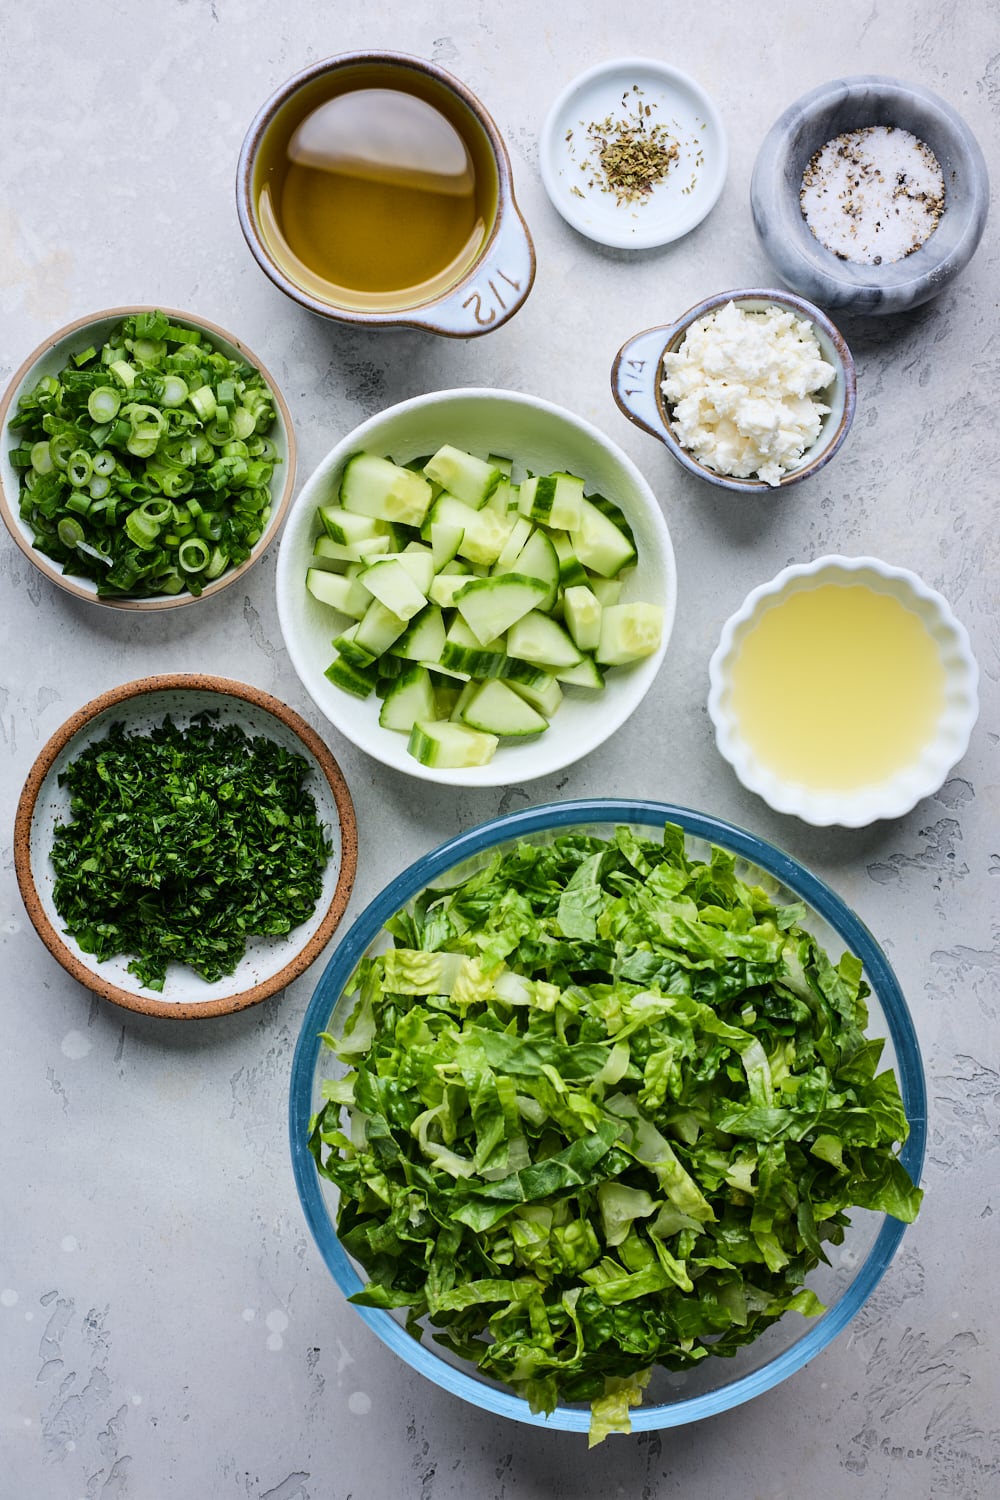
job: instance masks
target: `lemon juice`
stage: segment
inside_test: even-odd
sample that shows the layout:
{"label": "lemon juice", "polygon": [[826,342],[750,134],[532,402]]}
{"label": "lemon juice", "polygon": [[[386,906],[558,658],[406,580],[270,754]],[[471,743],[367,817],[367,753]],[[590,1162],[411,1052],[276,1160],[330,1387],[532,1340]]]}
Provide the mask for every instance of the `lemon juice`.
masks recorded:
{"label": "lemon juice", "polygon": [[844,790],[882,782],[919,758],[923,746],[932,737],[944,704],[945,674],[936,643],[919,616],[890,594],[860,584],[825,584],[795,591],[768,608],[743,639],[732,669],[732,709],[743,738],[761,764],[780,777],[816,789]]}

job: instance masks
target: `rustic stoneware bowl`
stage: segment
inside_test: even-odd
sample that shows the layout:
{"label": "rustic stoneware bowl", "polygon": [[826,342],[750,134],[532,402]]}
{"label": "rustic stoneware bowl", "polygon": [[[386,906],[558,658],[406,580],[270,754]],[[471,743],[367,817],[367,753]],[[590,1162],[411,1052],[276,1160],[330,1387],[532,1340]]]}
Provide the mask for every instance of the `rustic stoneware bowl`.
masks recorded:
{"label": "rustic stoneware bowl", "polygon": [[[619,350],[611,371],[612,394],[626,418],[663,443],[675,460],[690,473],[722,489],[744,494],[772,494],[814,476],[834,457],[850,431],[856,404],[856,377],[853,357],[843,336],[821,309],[793,293],[769,289],[745,289],[722,292],[704,299],[671,322],[655,326],[633,336]],[[675,431],[670,404],[662,391],[664,353],[676,352],[694,321],[731,301],[752,311],[776,305],[810,322],[824,358],[836,371],[832,383],[817,396],[829,407],[815,443],[804,452],[798,464],[784,473],[776,486],[754,477],[740,478],[720,473],[697,459],[680,442]]]}
{"label": "rustic stoneware bowl", "polygon": [[[989,179],[983,152],[964,120],[950,104],[924,87],[877,74],[832,80],[807,93],[784,111],[764,138],[753,170],[750,193],[754,223],[760,242],[783,283],[831,311],[858,315],[882,315],[907,311],[933,298],[964,269],[982,239],[989,203]],[[819,242],[803,216],[799,197],[804,172],[811,158],[827,142],[848,131],[887,124],[909,131],[928,146],[941,165],[945,186],[945,210],[938,225],[921,246],[901,260],[876,266],[843,261]]]}
{"label": "rustic stoneware bowl", "polygon": [[59,564],[34,547],[32,530],[19,514],[20,477],[9,456],[18,441],[8,426],[22,393],[33,388],[42,377],[59,373],[78,352],[102,344],[127,315],[158,310],[151,306],[113,308],[78,319],[51,335],[31,353],[16,372],[0,404],[0,514],[15,543],[36,568],[53,583],[77,599],[117,609],[152,613],[209,600],[244,576],[260,560],[277,535],[291,499],[295,481],[296,447],[290,411],[275,381],[262,362],[239,338],[208,320],[165,307],[160,309],[175,324],[200,331],[229,358],[251,364],[261,375],[274,397],[275,421],[267,435],[274,442],[278,458],[271,479],[271,511],[264,531],[245,562],[222,573],[197,595],[186,590],[174,595],[128,598],[101,597],[91,579],[65,575]]}
{"label": "rustic stoneware bowl", "polygon": [[[464,338],[485,334],[503,325],[521,306],[531,290],[535,272],[534,245],[515,198],[509,156],[497,125],[477,97],[458,79],[436,64],[397,52],[364,52],[343,53],[310,65],[281,85],[259,109],[248,129],[238,160],[236,192],[240,225],[252,255],[270,280],[295,302],[326,319],[363,328],[410,327],[441,335]],[[270,198],[270,149],[294,128],[302,110],[326,102],[331,90],[387,88],[426,95],[472,144],[482,166],[495,177],[495,207],[478,250],[455,267],[454,279],[426,294],[411,289],[400,294],[371,296],[322,284],[285,243]],[[341,231],[350,235],[349,223]]]}
{"label": "rustic stoneware bowl", "polygon": [[[350,896],[357,864],[357,830],[352,798],[337,762],[315,731],[293,709],[259,689],[226,678],[193,674],[166,674],[137,680],[109,690],[76,711],[47,742],[30,771],[19,800],[14,829],[14,861],[19,888],[30,919],[49,951],[70,975],[93,992],[129,1010],[175,1019],[218,1016],[254,1005],[289,985],[319,956],[341,920]],[[127,968],[127,955],[99,962],[65,933],[53,900],[54,872],[49,858],[54,827],[69,820],[69,793],[58,784],[61,773],[90,743],[105,737],[113,723],[122,723],[129,732],[148,732],[168,715],[183,728],[195,714],[207,710],[217,715],[219,724],[237,723],[249,736],[263,736],[304,757],[309,767],[306,783],[333,847],[319,900],[311,917],[287,936],[252,939],[234,974],[209,983],[188,968],[171,962],[162,993],[143,989]]]}

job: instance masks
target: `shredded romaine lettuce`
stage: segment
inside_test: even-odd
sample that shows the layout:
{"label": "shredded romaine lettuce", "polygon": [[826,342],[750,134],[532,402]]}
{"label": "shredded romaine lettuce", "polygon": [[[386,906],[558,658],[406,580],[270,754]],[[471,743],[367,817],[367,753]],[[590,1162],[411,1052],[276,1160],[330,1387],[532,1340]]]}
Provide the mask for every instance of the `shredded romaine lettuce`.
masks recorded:
{"label": "shredded romaine lettuce", "polygon": [[427,890],[386,925],[396,946],[358,966],[354,1007],[342,1039],[323,1037],[349,1071],[325,1087],[326,1104],[311,1123],[311,1147],[320,1171],[339,1187],[338,1236],[370,1278],[356,1303],[408,1310],[407,1327],[418,1338],[425,1320],[439,1342],[547,1413],[568,1401],[592,1404],[591,1442],[623,1430],[654,1365],[681,1371],[709,1356],[730,1356],[790,1309],[809,1316],[824,1309],[805,1283],[829,1243],[841,1244],[852,1207],[880,1210],[909,1223],[921,1199],[897,1155],[909,1129],[894,1074],[878,1067],[883,1042],[869,1038],[861,963],[848,952],[835,964],[798,924],[803,913],[739,878],[733,856],[715,846],[705,861],[689,857],[682,829],[668,824],[661,843],[622,826],[610,840],[575,832],[495,853],[484,868],[452,889]]}

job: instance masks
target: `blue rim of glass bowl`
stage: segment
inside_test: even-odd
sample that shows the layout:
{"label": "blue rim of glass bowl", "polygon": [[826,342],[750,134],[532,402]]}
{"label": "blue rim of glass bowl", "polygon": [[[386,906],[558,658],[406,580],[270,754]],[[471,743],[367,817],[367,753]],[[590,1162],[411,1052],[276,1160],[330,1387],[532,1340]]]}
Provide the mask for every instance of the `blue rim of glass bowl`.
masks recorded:
{"label": "blue rim of glass bowl", "polygon": [[[687,834],[727,848],[776,878],[819,913],[861,960],[883,1010],[896,1056],[896,1073],[911,1132],[900,1157],[914,1182],[919,1182],[926,1142],[926,1091],[919,1046],[907,1003],[887,958],[868,928],[826,884],[782,850],[725,821],[671,804],[644,800],[592,799],[542,805],[501,816],[453,838],[411,864],[370,903],[339,942],[315,990],[303,1021],[292,1063],[290,1091],[290,1129],[293,1170],[303,1210],[324,1261],[345,1297],[363,1286],[330,1221],[316,1166],[308,1147],[308,1123],[312,1113],[315,1072],[322,1044],[318,1033],[325,1030],[335,1004],[361,958],[392,915],[424,888],[459,864],[504,841],[574,825],[633,824],[660,828],[668,821],[682,826]],[[699,1420],[747,1402],[798,1371],[845,1328],[877,1286],[900,1243],[906,1225],[887,1215],[861,1269],[841,1297],[797,1342],[762,1367],[713,1390],[668,1404],[641,1406],[631,1413],[632,1431],[660,1429]],[[434,1351],[418,1342],[387,1311],[354,1306],[373,1332],[412,1368],[442,1388],[487,1411],[548,1429],[587,1431],[591,1414],[584,1408],[559,1408],[549,1417],[531,1412],[526,1400],[486,1384],[445,1363]]]}

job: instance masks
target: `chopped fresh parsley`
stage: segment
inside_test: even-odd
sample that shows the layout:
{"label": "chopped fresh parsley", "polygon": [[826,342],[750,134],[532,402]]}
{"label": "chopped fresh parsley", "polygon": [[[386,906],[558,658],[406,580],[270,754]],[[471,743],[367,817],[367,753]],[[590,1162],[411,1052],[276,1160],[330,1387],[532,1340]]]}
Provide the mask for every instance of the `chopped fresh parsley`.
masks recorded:
{"label": "chopped fresh parsley", "polygon": [[869,1038],[861,962],[848,952],[835,964],[801,926],[802,906],[783,906],[738,876],[733,855],[715,847],[705,861],[689,858],[682,829],[668,824],[661,843],[621,826],[610,840],[574,832],[496,852],[484,869],[452,888],[428,890],[386,925],[396,946],[360,962],[353,1007],[340,1037],[323,1036],[348,1072],[324,1084],[325,1104],[310,1126],[317,1167],[339,1187],[338,1236],[369,1277],[358,1304],[408,1309],[407,1327],[418,1338],[425,1318],[438,1341],[546,1412],[560,1402],[592,1403],[591,1441],[624,1429],[654,1365],[681,1371],[710,1356],[729,1356],[790,1310],[811,1316],[823,1308],[805,1281],[860,1206],[912,1221],[921,1199],[893,1147],[907,1138],[908,1124],[893,1072],[877,1070],[883,1042]]}
{"label": "chopped fresh parsley", "polygon": [[252,937],[285,935],[309,917],[318,901],[331,846],[305,781],[310,768],[305,758],[262,736],[249,737],[237,723],[218,724],[207,710],[194,716],[188,728],[177,727],[169,716],[149,733],[129,733],[120,722],[112,725],[106,737],[87,746],[58,779],[69,790],[71,821],[55,828],[52,856],[56,877],[52,899],[69,935],[101,961],[119,954],[132,955],[128,968],[149,990],[162,990],[169,960],[187,964],[210,983],[234,971]]}

